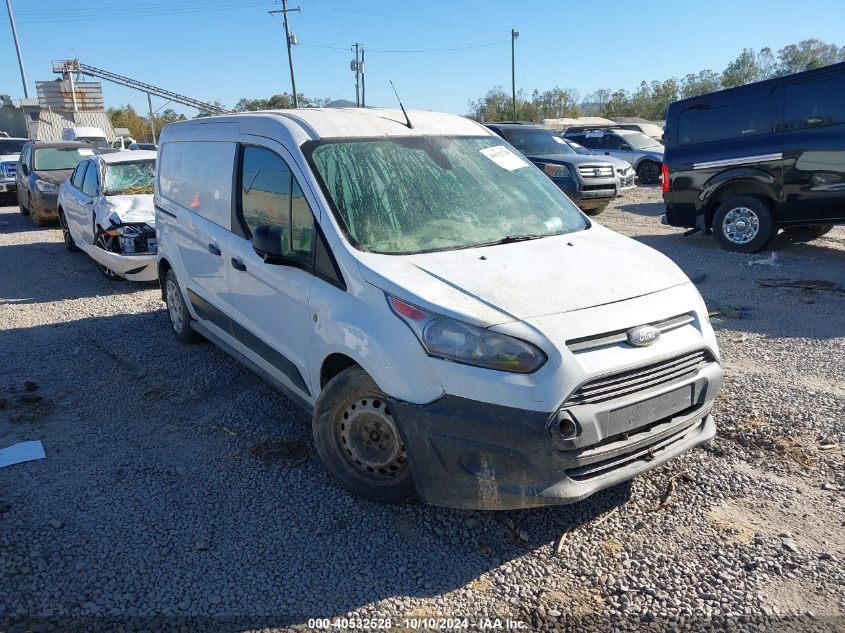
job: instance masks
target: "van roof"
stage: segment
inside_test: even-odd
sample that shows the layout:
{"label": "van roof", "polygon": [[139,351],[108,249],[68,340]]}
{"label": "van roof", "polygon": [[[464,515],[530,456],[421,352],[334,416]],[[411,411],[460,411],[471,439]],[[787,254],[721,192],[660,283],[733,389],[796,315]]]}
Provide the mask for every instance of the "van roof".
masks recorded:
{"label": "van roof", "polygon": [[495,134],[478,123],[465,117],[444,113],[414,110],[407,111],[412,127],[407,127],[405,117],[400,109],[378,108],[302,108],[296,109],[259,111],[209,117],[173,123],[165,127],[165,131],[191,126],[199,126],[209,123],[241,122],[248,121],[257,127],[263,117],[270,124],[286,123],[286,127],[298,127],[299,137],[304,136],[311,141],[326,138],[378,137],[434,135],[467,136],[487,136]]}

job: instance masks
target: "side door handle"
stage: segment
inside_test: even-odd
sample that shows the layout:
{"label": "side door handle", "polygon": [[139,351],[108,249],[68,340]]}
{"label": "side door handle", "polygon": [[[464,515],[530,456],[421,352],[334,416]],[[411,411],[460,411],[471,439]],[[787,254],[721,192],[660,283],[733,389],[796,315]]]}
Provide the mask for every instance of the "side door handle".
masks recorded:
{"label": "side door handle", "polygon": [[214,255],[217,256],[221,256],[221,251],[219,247],[215,244],[210,242],[207,246],[209,252]]}
{"label": "side door handle", "polygon": [[234,269],[241,271],[246,271],[247,267],[240,258],[231,258],[231,264]]}

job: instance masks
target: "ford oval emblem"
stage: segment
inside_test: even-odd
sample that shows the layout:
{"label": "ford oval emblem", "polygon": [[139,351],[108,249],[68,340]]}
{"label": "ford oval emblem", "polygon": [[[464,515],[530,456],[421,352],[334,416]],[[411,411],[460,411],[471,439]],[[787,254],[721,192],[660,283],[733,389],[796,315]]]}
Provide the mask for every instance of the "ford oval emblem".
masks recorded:
{"label": "ford oval emblem", "polygon": [[652,345],[654,343],[660,338],[661,332],[658,328],[650,325],[644,325],[633,328],[627,332],[627,340],[630,345],[637,347],[644,347]]}

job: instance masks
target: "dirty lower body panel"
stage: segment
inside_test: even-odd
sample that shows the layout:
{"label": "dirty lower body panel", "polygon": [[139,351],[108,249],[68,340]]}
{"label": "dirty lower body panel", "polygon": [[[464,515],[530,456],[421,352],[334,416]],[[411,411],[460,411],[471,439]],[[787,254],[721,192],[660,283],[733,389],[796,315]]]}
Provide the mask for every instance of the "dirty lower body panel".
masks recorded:
{"label": "dirty lower body panel", "polygon": [[473,509],[514,509],[576,502],[651,469],[688,450],[713,438],[716,426],[711,413],[713,399],[721,384],[721,368],[712,358],[679,381],[599,401],[568,399],[557,412],[526,411],[447,395],[425,406],[398,402],[392,404],[399,421],[419,493],[424,500],[435,505]]}

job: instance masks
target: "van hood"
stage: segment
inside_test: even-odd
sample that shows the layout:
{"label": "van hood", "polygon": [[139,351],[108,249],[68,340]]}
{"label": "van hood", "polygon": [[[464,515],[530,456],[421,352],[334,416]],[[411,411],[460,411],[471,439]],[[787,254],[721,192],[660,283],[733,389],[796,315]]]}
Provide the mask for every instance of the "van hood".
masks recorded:
{"label": "van hood", "polygon": [[67,170],[54,170],[44,171],[34,170],[32,173],[39,179],[53,184],[60,185],[68,179],[72,173],[73,169]]}
{"label": "van hood", "polygon": [[103,198],[103,203],[98,205],[97,211],[98,219],[101,214],[104,221],[110,213],[115,212],[120,218],[122,223],[138,223],[142,222],[154,227],[155,213],[152,194],[139,194],[137,195],[116,195]]}
{"label": "van hood", "polygon": [[595,224],[589,229],[579,232],[511,244],[402,256],[361,252],[356,255],[363,278],[376,287],[422,307],[485,327],[547,315],[563,313],[620,301],[656,292],[690,281],[671,260],[651,248]]}

